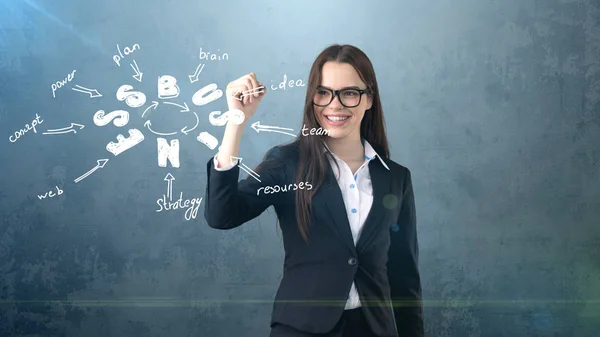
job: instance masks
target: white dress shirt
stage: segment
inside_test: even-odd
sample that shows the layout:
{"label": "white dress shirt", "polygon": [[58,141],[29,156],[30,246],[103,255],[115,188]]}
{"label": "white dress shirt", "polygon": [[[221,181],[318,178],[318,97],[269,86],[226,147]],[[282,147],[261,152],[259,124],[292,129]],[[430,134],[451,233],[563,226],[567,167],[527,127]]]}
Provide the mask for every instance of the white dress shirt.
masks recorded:
{"label": "white dress shirt", "polygon": [[[364,140],[365,161],[357,171],[353,174],[349,166],[335,154],[325,145],[324,152],[329,151],[334,159],[330,159],[330,163],[341,191],[355,245],[357,243],[363,228],[365,221],[373,203],[372,186],[369,170],[368,163],[377,157],[385,168],[389,170],[389,168],[368,142]],[[345,309],[353,309],[361,306],[355,284],[353,281]],[[217,171],[225,171],[230,169],[237,165],[237,162],[222,168],[218,167],[217,155],[214,156],[214,166]],[[336,161],[340,168],[341,173],[337,170]]]}

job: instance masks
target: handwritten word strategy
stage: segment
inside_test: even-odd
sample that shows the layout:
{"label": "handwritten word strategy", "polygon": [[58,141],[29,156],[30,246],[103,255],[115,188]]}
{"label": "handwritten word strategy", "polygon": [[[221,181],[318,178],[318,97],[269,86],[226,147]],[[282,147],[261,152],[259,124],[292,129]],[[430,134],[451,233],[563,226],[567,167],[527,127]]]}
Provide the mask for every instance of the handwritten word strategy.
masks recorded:
{"label": "handwritten word strategy", "polygon": [[307,182],[301,182],[297,184],[295,183],[287,185],[285,185],[282,187],[278,185],[262,187],[257,190],[257,195],[259,195],[261,190],[265,190],[262,192],[265,194],[273,194],[277,193],[282,192],[292,191],[292,185],[294,191],[298,189],[305,189],[305,186],[307,191],[312,189],[313,188],[312,184],[311,184]]}
{"label": "handwritten word strategy", "polygon": [[202,201],[202,197],[198,198],[196,197],[189,199],[183,200],[183,192],[180,192],[179,199],[173,202],[169,200],[167,200],[167,196],[163,195],[164,196],[156,201],[156,202],[159,207],[156,211],[157,212],[182,209],[187,208],[184,214],[186,220],[195,219],[199,208]]}

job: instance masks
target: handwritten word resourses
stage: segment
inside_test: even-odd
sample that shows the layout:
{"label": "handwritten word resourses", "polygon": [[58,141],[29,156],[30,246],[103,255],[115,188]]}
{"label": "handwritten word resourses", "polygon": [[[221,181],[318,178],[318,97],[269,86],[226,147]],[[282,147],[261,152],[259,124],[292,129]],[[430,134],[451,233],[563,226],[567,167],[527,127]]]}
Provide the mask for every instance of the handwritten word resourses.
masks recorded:
{"label": "handwritten word resourses", "polygon": [[277,186],[279,185],[262,187],[257,190],[257,195],[259,195],[261,190],[265,190],[262,192],[265,194],[273,194],[277,193],[282,192],[292,191],[292,187],[293,185],[293,190],[302,189],[311,190],[313,186],[310,183],[306,182],[300,182],[299,184],[293,183],[295,184],[284,185],[283,187]]}

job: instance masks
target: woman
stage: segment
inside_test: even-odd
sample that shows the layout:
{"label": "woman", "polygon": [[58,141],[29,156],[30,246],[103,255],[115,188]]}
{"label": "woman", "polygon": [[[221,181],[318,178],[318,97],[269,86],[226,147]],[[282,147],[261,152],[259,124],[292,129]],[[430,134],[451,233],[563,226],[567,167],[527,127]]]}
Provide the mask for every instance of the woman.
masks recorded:
{"label": "woman", "polygon": [[[374,70],[368,57],[358,48],[348,45],[332,45],[322,51],[313,64],[308,80],[303,120],[304,129],[321,128],[327,130],[326,134],[299,133],[294,142],[272,148],[256,170],[260,178],[248,177],[238,183],[239,167],[232,157],[237,157],[243,130],[267,91],[255,90],[262,85],[253,72],[228,84],[226,92],[229,109],[239,109],[245,113],[244,124],[227,124],[218,154],[207,163],[207,189],[205,197],[205,217],[210,227],[220,229],[233,229],[258,216],[269,206],[274,206],[283,234],[285,257],[283,277],[276,295],[271,322],[271,337],[311,336],[334,337],[361,336],[424,336],[423,325],[414,198],[410,170],[390,160],[381,104]],[[249,96],[239,94],[254,89],[254,94]]]}

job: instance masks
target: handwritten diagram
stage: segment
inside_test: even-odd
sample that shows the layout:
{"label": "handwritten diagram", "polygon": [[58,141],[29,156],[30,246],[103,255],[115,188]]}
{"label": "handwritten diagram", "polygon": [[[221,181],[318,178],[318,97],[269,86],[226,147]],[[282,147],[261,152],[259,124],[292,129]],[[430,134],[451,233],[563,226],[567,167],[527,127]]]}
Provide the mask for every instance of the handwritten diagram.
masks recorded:
{"label": "handwritten diagram", "polygon": [[[234,109],[225,112],[217,111],[204,112],[198,110],[222,98],[225,92],[215,83],[210,83],[197,87],[191,98],[191,106],[181,97],[182,91],[177,78],[170,74],[163,74],[154,78],[157,92],[155,100],[151,99],[140,89],[141,85],[137,84],[147,80],[143,71],[144,62],[138,63],[137,57],[143,56],[143,52],[139,44],[135,43],[123,48],[116,43],[116,52],[111,58],[118,68],[127,70],[127,80],[131,82],[118,85],[112,97],[124,106],[106,110],[98,106],[90,118],[95,126],[109,129],[116,128],[122,130],[106,143],[105,149],[111,156],[118,156],[146,140],[148,136],[156,135],[157,159],[158,168],[180,168],[180,138],[194,134],[197,141],[212,150],[216,150],[220,141],[206,130],[200,130],[203,119],[207,119],[211,125],[221,127],[231,123],[238,125],[244,123],[246,116],[242,110]],[[156,201],[157,207],[156,212],[182,210],[185,220],[195,219],[202,201],[201,197],[184,198],[182,191],[175,197],[173,192],[175,177],[170,172],[165,176],[166,192]],[[78,70],[73,70],[49,86],[53,98],[66,95],[63,88],[70,87],[72,93],[92,99],[102,98],[103,94],[91,83],[76,83]],[[202,73],[206,66],[214,61],[228,61],[230,56],[226,53],[205,51],[200,47],[199,62],[187,74],[190,84],[195,85],[202,80]],[[44,135],[59,136],[69,134],[74,135],[85,128],[85,122],[65,122],[41,132]],[[44,121],[38,113],[34,118],[9,136],[9,141],[13,144],[31,131],[36,133]],[[80,183],[106,167],[111,159],[104,154],[99,156],[88,170],[74,179],[74,183]],[[255,123],[251,127],[257,132],[273,132],[295,136],[292,129]],[[180,125],[170,130],[160,123],[155,123],[158,115],[167,111],[171,120],[187,120],[186,125]],[[231,157],[231,163],[236,164],[251,177],[260,182],[260,176],[244,163],[242,157]],[[305,86],[301,80],[288,80],[286,73],[278,87],[271,85],[273,90]],[[37,195],[39,200],[55,198],[64,194],[65,186],[55,186],[55,189]],[[247,96],[265,92],[265,87],[261,86],[254,89],[236,93],[234,97],[240,100]],[[144,121],[137,127],[130,127],[131,109],[135,109]],[[265,187],[263,193],[277,193],[281,189]],[[286,190],[292,190],[291,184]]]}

